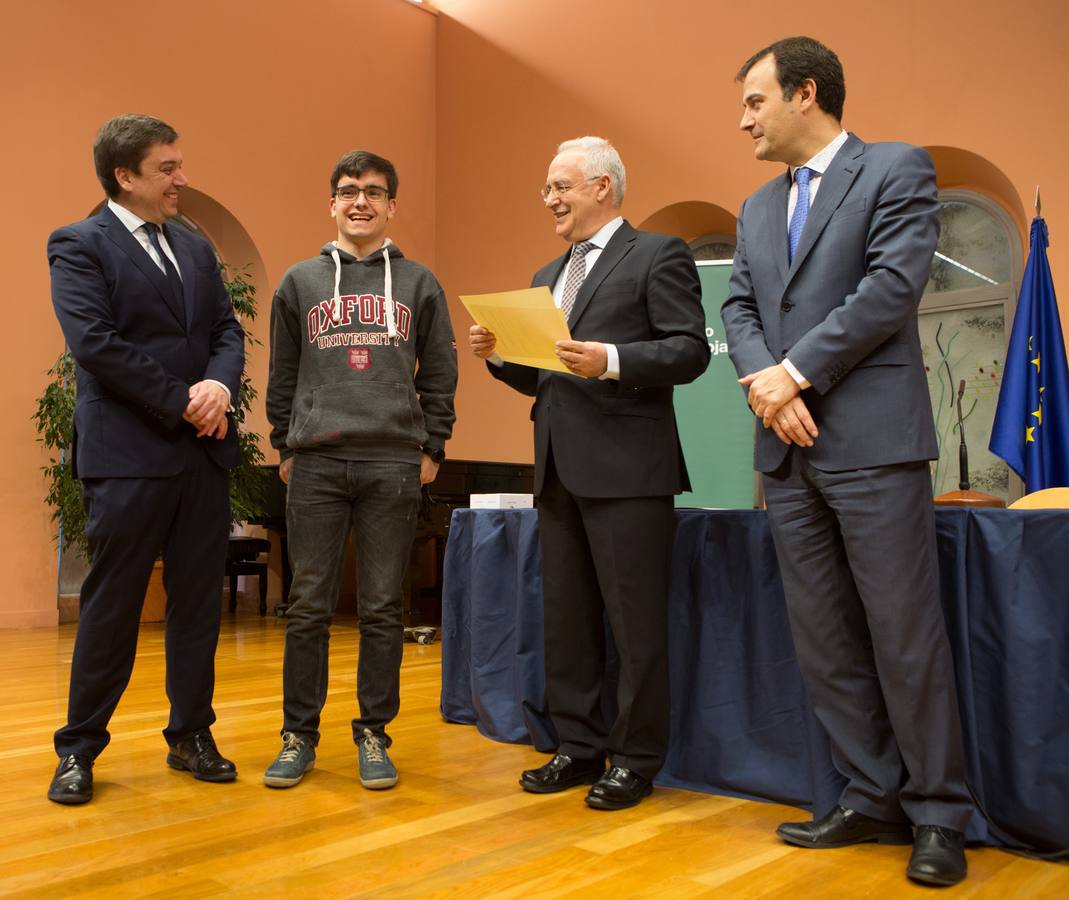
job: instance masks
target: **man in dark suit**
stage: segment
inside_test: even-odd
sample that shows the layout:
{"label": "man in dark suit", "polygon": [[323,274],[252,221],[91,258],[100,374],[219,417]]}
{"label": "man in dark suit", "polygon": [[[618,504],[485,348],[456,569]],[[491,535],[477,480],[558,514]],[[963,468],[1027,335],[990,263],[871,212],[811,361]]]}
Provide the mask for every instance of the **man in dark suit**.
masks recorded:
{"label": "man in dark suit", "polygon": [[[542,560],[547,708],[561,740],[557,753],[547,765],[521,774],[523,789],[540,794],[593,783],[585,802],[596,809],[619,809],[635,805],[646,795],[663,762],[669,731],[666,606],[675,523],[672,496],[690,487],[677,432],[672,401],[673,385],[691,382],[705,370],[709,359],[696,267],[688,247],[676,238],[637,231],[618,214],[626,188],[624,166],[614,148],[603,139],[588,137],[560,144],[541,196],[570,250],[535,273],[533,286],[548,286],[568,321],[573,339],[559,343],[557,353],[569,374],[501,362],[494,352],[495,335],[475,325],[469,342],[476,355],[488,359],[491,374],[534,399],[536,482]],[[607,616],[619,657],[618,713],[610,720],[600,705],[606,658],[604,620]]]}
{"label": "man in dark suit", "polygon": [[175,130],[148,116],[124,115],[106,122],[93,145],[96,171],[109,199],[98,215],[52,233],[48,245],[54,308],[78,370],[72,467],[84,487],[91,568],[81,591],[79,624],[72,662],[67,724],[55,733],[55,749],[61,759],[47,793],[50,800],[71,805],[92,799],[92,763],[110,740],[106,726],[129,680],[134,661],[141,606],[154,561],[162,553],[166,592],[166,687],[172,710],[164,735],[169,745],[167,764],[207,781],[230,781],[237,775],[234,765],[220,756],[211,735],[214,663],[229,520],[227,469],[238,463],[237,436],[226,415],[236,394],[244,362],[243,331],[235,318],[210,244],[182,227],[164,225],[178,213],[178,194],[186,183]]}
{"label": "man in dark suit", "polygon": [[966,876],[962,835],[970,816],[952,660],[940,604],[929,466],[937,448],[917,326],[917,310],[938,236],[938,206],[934,169],[926,151],[901,143],[866,144],[840,127],[845,89],[841,65],[834,53],[810,38],[787,38],[755,54],[740,71],[745,112],[740,126],[753,138],[756,158],[785,163],[790,169],[744,201],[730,290],[722,311],[730,352],[756,417],[756,450],[800,665],[815,713],[830,735],[834,764],[848,780],[838,807],[817,822],[782,824],[779,835],[803,847],[837,847],[860,842],[909,843],[918,827],[907,875],[924,883],[952,884]]}

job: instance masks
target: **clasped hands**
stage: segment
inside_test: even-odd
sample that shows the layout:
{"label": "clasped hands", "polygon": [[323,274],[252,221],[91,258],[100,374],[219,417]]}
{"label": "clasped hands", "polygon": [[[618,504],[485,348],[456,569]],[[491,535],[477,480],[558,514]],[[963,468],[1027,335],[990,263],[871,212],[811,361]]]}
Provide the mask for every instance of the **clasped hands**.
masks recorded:
{"label": "clasped hands", "polygon": [[189,402],[183,414],[183,419],[192,424],[197,430],[197,437],[212,436],[221,441],[227,435],[228,425],[227,413],[230,399],[226,391],[217,383],[210,381],[201,381],[189,387]]}
{"label": "clasped hands", "polygon": [[787,370],[782,365],[776,364],[739,379],[739,383],[748,388],[748,403],[755,414],[761,418],[765,428],[771,428],[783,443],[811,447],[819,432],[800,394],[801,388]]}
{"label": "clasped hands", "polygon": [[[600,342],[565,340],[556,342],[556,355],[570,373],[581,377],[596,378],[605,373],[608,359],[605,345]],[[496,345],[496,336],[483,326],[474,325],[469,328],[469,347],[478,358],[487,359],[493,355]]]}

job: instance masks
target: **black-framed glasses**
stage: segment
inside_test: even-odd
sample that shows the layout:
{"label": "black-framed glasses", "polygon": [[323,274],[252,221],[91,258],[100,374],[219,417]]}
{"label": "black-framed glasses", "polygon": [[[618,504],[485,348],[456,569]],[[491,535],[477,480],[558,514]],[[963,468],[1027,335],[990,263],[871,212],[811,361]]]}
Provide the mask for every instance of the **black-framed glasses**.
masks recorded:
{"label": "black-framed glasses", "polygon": [[362,188],[356,185],[344,185],[337,188],[334,195],[339,199],[347,202],[356,201],[362,192],[368,202],[373,203],[377,203],[385,201],[388,197],[388,192],[387,188],[375,185]]}
{"label": "black-framed glasses", "polygon": [[[576,190],[579,185],[573,185],[569,183],[557,181],[543,186],[539,192],[540,197],[544,202],[555,196],[559,197],[570,191]],[[600,175],[591,177],[585,179],[583,184],[590,183],[598,180],[603,176]]]}

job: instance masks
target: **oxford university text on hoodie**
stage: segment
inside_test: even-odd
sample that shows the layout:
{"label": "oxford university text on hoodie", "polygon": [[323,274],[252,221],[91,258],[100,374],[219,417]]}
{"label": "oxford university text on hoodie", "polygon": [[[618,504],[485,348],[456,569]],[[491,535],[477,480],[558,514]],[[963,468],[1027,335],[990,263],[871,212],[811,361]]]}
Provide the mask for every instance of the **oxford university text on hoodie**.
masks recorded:
{"label": "oxford university text on hoodie", "polygon": [[266,402],[267,416],[272,426],[271,443],[284,460],[297,450],[343,459],[419,462],[421,447],[441,449],[452,433],[457,375],[456,345],[444,294],[434,275],[426,267],[407,259],[389,239],[382,249],[360,259],[327,243],[318,256],[295,264],[286,272],[274,296],[271,317],[271,359]]}

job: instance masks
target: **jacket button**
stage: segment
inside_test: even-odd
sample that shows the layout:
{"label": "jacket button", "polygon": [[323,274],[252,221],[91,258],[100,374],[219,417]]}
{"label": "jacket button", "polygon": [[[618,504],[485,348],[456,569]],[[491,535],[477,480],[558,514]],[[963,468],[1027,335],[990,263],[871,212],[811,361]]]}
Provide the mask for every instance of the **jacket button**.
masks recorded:
{"label": "jacket button", "polygon": [[785,312],[789,311],[793,308],[793,304],[789,301],[784,301],[781,305],[781,310]]}
{"label": "jacket button", "polygon": [[786,358],[788,353],[788,349],[784,348],[781,353],[781,359]]}

